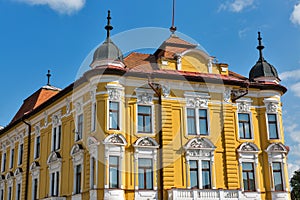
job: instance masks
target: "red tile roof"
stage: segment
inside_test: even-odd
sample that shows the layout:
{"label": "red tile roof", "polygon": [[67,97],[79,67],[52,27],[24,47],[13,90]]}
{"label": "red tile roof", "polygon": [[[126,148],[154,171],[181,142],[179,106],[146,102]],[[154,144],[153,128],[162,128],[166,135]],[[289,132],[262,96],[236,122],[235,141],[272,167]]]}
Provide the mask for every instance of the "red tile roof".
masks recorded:
{"label": "red tile roof", "polygon": [[50,86],[46,86],[41,88],[26,99],[24,101],[20,108],[10,123],[12,123],[23,117],[23,115],[29,112],[30,112],[39,106],[58,93],[60,90],[56,88]]}

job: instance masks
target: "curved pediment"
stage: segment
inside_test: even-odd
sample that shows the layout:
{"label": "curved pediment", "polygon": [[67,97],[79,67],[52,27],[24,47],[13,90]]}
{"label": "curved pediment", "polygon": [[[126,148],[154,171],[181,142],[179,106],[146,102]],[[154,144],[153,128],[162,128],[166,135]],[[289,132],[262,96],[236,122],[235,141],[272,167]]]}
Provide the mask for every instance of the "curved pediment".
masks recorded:
{"label": "curved pediment", "polygon": [[104,143],[105,144],[119,145],[123,146],[127,145],[127,144],[126,140],[124,136],[120,134],[112,134],[114,135],[110,135],[105,138]]}
{"label": "curved pediment", "polygon": [[193,149],[209,149],[214,150],[216,148],[210,140],[206,138],[201,138],[197,137],[197,138],[190,139],[184,147],[186,150]]}
{"label": "curved pediment", "polygon": [[47,164],[50,164],[61,160],[61,157],[59,153],[57,152],[51,152],[51,153],[48,158],[47,160]]}
{"label": "curved pediment", "polygon": [[83,149],[82,145],[78,144],[77,144],[73,145],[73,146],[70,153],[71,156],[74,156],[79,153],[83,152],[84,149]]}
{"label": "curved pediment", "polygon": [[35,161],[30,165],[30,171],[32,171],[37,170],[40,166],[39,162]]}
{"label": "curved pediment", "polygon": [[133,146],[136,147],[140,147],[142,148],[145,147],[143,148],[147,147],[158,148],[159,146],[159,145],[153,138],[147,137],[142,137],[140,138],[135,142]]}
{"label": "curved pediment", "polygon": [[275,143],[271,144],[267,147],[266,152],[271,153],[288,153],[288,148],[287,150],[286,146],[281,143]]}
{"label": "curved pediment", "polygon": [[240,152],[259,152],[259,150],[257,146],[258,145],[253,144],[255,143],[246,142],[246,143],[241,144],[237,151]]}

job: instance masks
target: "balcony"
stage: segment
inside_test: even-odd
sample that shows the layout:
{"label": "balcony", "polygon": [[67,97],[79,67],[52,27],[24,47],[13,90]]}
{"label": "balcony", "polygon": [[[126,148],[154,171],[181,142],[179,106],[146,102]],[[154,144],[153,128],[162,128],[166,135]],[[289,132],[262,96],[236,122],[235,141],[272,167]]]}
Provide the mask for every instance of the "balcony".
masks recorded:
{"label": "balcony", "polygon": [[251,192],[251,195],[248,195],[248,193],[245,193],[239,190],[212,190],[214,189],[209,190],[203,189],[204,190],[190,189],[172,189],[168,191],[168,199],[171,200],[238,200],[242,199],[257,200],[261,198],[260,193],[256,192]]}

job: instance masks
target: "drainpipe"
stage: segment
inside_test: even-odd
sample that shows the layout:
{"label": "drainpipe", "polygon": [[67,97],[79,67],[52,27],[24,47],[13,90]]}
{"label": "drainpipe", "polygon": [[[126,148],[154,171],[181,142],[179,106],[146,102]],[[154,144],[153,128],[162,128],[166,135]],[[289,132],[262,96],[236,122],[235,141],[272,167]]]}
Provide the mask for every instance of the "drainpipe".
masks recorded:
{"label": "drainpipe", "polygon": [[26,171],[26,175],[25,192],[25,200],[28,200],[28,190],[29,180],[29,176],[30,160],[30,151],[31,147],[30,149],[31,141],[31,124],[27,122],[26,122],[24,118],[22,118],[22,122],[26,124],[28,127],[28,134],[27,151],[27,156]]}
{"label": "drainpipe", "polygon": [[160,199],[163,200],[164,191],[163,172],[163,150],[162,133],[163,135],[162,126],[162,110],[161,85],[156,83],[154,83],[151,81],[151,77],[149,74],[148,79],[148,84],[158,97],[158,102],[159,106],[158,108],[159,118],[158,123],[159,121],[159,134],[158,141],[160,146],[159,161],[159,174],[160,190],[159,188],[160,195]]}

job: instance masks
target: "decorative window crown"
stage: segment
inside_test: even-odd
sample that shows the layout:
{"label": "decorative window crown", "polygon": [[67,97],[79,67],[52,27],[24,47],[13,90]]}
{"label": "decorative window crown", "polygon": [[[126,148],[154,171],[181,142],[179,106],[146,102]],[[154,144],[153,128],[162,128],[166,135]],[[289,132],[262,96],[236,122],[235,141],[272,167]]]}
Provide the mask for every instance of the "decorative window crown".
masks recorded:
{"label": "decorative window crown", "polygon": [[133,146],[136,147],[147,147],[158,148],[159,146],[159,145],[153,138],[147,137],[143,137],[141,138],[140,138],[135,142]]}
{"label": "decorative window crown", "polygon": [[105,87],[107,88],[108,96],[109,100],[114,101],[121,101],[123,96],[124,96],[124,90],[123,86],[122,86],[118,84],[109,84]]}
{"label": "decorative window crown", "polygon": [[187,107],[196,108],[207,108],[210,96],[208,94],[204,93],[190,92],[186,92],[184,95],[186,99],[186,105]]}
{"label": "decorative window crown", "polygon": [[266,109],[266,112],[269,113],[277,113],[279,108],[279,102],[275,99],[267,98],[269,99],[265,99],[264,101]]}
{"label": "decorative window crown", "polygon": [[250,112],[251,102],[251,100],[249,99],[241,99],[236,101],[237,103],[237,111],[240,113],[246,113]]}
{"label": "decorative window crown", "polygon": [[106,139],[105,137],[104,144],[108,144],[119,145],[123,146],[127,145],[126,139],[125,139],[123,135],[119,134],[111,134],[113,135],[109,135]]}
{"label": "decorative window crown", "polygon": [[138,88],[136,89],[135,90],[137,98],[137,103],[140,104],[152,104],[153,99],[154,91],[149,89]]}
{"label": "decorative window crown", "polygon": [[240,152],[242,152],[247,153],[247,152],[251,153],[255,153],[259,152],[259,151],[258,147],[253,143],[247,142],[242,144],[241,144],[237,151]]}

